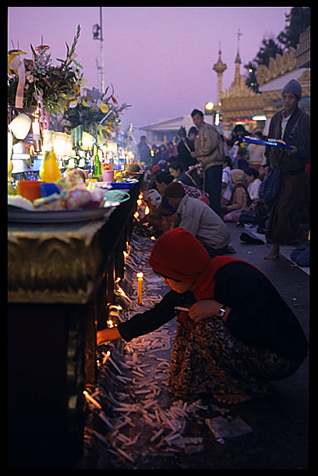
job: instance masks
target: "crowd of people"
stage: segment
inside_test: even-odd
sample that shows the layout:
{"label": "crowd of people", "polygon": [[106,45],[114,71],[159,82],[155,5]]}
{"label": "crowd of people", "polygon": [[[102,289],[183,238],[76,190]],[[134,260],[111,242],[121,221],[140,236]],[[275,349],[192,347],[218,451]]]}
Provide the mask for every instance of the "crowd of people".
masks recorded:
{"label": "crowd of people", "polygon": [[[205,123],[203,113],[196,109],[191,113],[196,130],[191,130],[194,138],[187,137],[184,130],[179,131],[179,142],[168,147],[162,146],[152,156],[149,149],[149,188],[144,194],[151,211],[145,218],[160,234],[152,249],[148,263],[154,272],[160,275],[171,289],[152,309],[135,314],[131,319],[111,328],[97,332],[97,342],[120,339],[127,341],[155,330],[177,315],[177,327],[169,371],[169,388],[178,398],[191,398],[207,394],[224,403],[239,403],[268,394],[270,381],[284,379],[295,373],[307,355],[308,344],[302,328],[294,314],[265,275],[248,262],[224,255],[232,252],[227,220],[239,221],[243,213],[258,211],[266,230],[267,237],[272,239],[273,247],[266,259],[274,259],[278,256],[279,245],[301,236],[297,214],[309,158],[309,116],[302,113],[298,106],[302,89],[297,81],[291,80],[282,90],[283,110],[273,116],[269,129],[270,138],[282,139],[290,145],[290,150],[276,150],[271,146],[261,150],[256,147],[242,147],[240,140],[245,133],[243,126],[234,128],[231,139],[225,140],[215,127]],[[281,183],[275,202],[269,205],[262,200],[260,188],[269,168],[274,169],[277,162],[281,164]],[[140,150],[146,151],[146,141],[142,138]]]}
{"label": "crowd of people", "polygon": [[[293,135],[290,151],[243,141],[244,136],[248,136],[263,141],[267,139],[259,130],[248,132],[242,124],[237,124],[226,140],[215,126],[205,122],[203,112],[195,108],[191,114],[194,125],[189,130],[187,135],[185,127],[180,128],[175,139],[167,144],[149,147],[145,136],[141,137],[138,147],[141,161],[145,163],[150,177],[150,189],[157,190],[161,197],[160,207],[149,204],[151,212],[147,219],[155,226],[157,233],[162,233],[177,226],[185,221],[180,218],[181,208],[179,203],[172,203],[174,198],[183,199],[181,188],[187,196],[198,198],[204,203],[190,208],[191,200],[183,210],[187,209],[187,222],[194,221],[198,213],[197,207],[203,207],[201,227],[206,229],[195,234],[207,236],[217,220],[239,223],[243,211],[246,221],[250,216],[250,224],[257,226],[258,232],[266,234],[267,241],[273,244],[272,250],[264,258],[272,260],[279,256],[279,245],[293,243],[300,245],[307,241],[309,218],[309,176],[310,172],[309,157],[309,116],[305,113]],[[301,98],[301,87],[297,81],[291,79],[282,90],[282,99],[283,111],[279,111],[271,120],[269,131],[269,138],[287,141],[293,125],[302,112],[298,105]],[[273,203],[265,203],[261,197],[262,184],[281,156],[282,179],[278,197]],[[223,254],[236,252],[231,245],[222,243],[221,249]],[[180,183],[182,187],[172,187],[166,192],[167,187],[174,182]],[[178,191],[178,197],[171,197],[171,190]]]}

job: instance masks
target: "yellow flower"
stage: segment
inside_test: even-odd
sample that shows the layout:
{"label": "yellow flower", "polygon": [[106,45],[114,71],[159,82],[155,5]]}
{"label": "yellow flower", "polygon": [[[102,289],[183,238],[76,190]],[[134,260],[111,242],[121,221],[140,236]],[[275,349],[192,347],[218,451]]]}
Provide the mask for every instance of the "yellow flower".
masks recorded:
{"label": "yellow flower", "polygon": [[82,98],[82,105],[85,107],[90,107],[90,106],[84,98]]}
{"label": "yellow flower", "polygon": [[107,113],[109,111],[109,107],[104,103],[101,103],[100,106],[100,108],[103,113]]}

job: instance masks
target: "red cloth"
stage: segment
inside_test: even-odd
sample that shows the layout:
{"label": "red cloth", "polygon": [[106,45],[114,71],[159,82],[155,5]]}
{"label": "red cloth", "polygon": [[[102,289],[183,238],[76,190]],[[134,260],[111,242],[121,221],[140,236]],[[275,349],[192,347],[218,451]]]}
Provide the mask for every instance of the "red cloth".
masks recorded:
{"label": "red cloth", "polygon": [[228,264],[237,262],[246,264],[252,266],[248,262],[235,258],[228,256],[217,256],[209,260],[210,262],[208,268],[203,272],[199,278],[194,284],[190,290],[192,291],[196,300],[198,301],[206,299],[213,299],[215,290],[215,275],[218,270],[224,266]]}
{"label": "red cloth", "polygon": [[199,199],[203,202],[207,204],[208,206],[209,204],[209,199],[206,197],[208,196],[202,195]]}
{"label": "red cloth", "polygon": [[[181,227],[168,231],[161,236],[155,243],[152,249],[148,263],[154,271],[162,275],[179,281],[190,282],[194,283],[190,289],[193,293],[196,301],[207,299],[213,299],[215,290],[215,275],[219,269],[231,263],[240,262],[257,269],[246,261],[233,258],[229,256],[217,256],[211,259],[204,247],[191,233]],[[178,320],[187,328],[188,313],[184,311],[178,314]]]}
{"label": "red cloth", "polygon": [[218,256],[211,259],[208,253],[201,243],[188,231],[179,227],[164,233],[160,238],[156,240],[151,252],[148,263],[154,271],[166,277],[180,281],[194,283],[190,290],[194,293],[196,300],[211,299],[214,297],[214,278],[217,271],[222,267],[233,262],[240,262],[249,265],[246,261],[241,260],[227,256]]}
{"label": "red cloth", "polygon": [[166,232],[156,240],[151,252],[148,263],[154,271],[162,275],[179,281],[190,282],[194,282],[199,278],[201,274],[208,266],[211,259],[208,253],[201,243],[188,231],[180,227]]}
{"label": "red cloth", "polygon": [[151,172],[153,175],[156,171],[160,169],[160,166],[157,164],[156,164],[152,167]]}

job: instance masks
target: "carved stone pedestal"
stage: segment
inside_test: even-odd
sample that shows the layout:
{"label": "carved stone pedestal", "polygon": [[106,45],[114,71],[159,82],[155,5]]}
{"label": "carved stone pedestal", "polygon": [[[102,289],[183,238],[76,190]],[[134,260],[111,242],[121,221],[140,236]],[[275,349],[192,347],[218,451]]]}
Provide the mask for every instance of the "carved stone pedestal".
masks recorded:
{"label": "carved stone pedestal", "polygon": [[85,405],[83,390],[94,382],[95,372],[96,329],[103,326],[106,319],[106,304],[113,300],[113,283],[117,273],[123,274],[123,254],[132,229],[132,222],[140,187],[138,182],[130,192],[131,199],[117,207],[108,218],[83,223],[55,224],[9,224],[8,247],[8,341],[9,468],[74,468],[81,455]]}

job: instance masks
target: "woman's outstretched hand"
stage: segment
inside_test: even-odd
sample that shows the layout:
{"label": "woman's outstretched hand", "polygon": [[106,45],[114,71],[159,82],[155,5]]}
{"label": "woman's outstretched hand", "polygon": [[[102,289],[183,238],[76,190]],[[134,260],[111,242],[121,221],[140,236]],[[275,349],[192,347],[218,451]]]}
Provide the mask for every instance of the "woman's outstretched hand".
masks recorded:
{"label": "woman's outstretched hand", "polygon": [[[193,321],[198,322],[207,318],[215,317],[219,317],[219,312],[221,308],[224,308],[223,304],[222,304],[215,300],[211,299],[212,300],[204,300],[198,301],[189,308],[189,316]],[[231,309],[226,306],[225,308],[226,312],[222,319],[225,322],[229,313]]]}
{"label": "woman's outstretched hand", "polygon": [[97,331],[97,345],[101,344],[102,342],[114,340],[121,338],[121,336],[116,326],[112,328],[108,328],[100,331]]}

